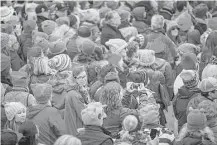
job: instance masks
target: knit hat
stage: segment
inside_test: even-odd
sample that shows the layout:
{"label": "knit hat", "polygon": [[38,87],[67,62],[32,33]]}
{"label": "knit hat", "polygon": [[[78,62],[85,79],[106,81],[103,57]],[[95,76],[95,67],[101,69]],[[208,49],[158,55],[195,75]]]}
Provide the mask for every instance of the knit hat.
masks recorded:
{"label": "knit hat", "polygon": [[44,38],[40,37],[36,37],[35,41],[34,42],[35,46],[38,46],[44,49],[44,50],[48,50],[49,46],[49,41]]}
{"label": "knit hat", "polygon": [[60,26],[64,24],[69,26],[70,22],[69,23],[69,18],[67,17],[58,17],[60,18],[56,19],[56,23]]}
{"label": "knit hat", "polygon": [[25,72],[17,71],[12,71],[10,75],[11,75],[12,79],[13,86],[20,87],[27,87],[28,85],[28,80],[27,82],[28,76],[29,75]]}
{"label": "knit hat", "polygon": [[203,113],[202,114],[200,110],[196,109],[194,109],[190,108],[190,110],[189,108],[190,112],[187,117],[187,128],[192,131],[192,130],[195,131],[203,130],[206,126],[206,121],[207,121],[206,117]]}
{"label": "knit hat", "polygon": [[35,12],[35,8],[37,7],[37,4],[33,3],[26,3],[25,6],[25,13],[28,13]]}
{"label": "knit hat", "polygon": [[93,54],[95,50],[95,46],[94,42],[88,39],[87,39],[84,41],[83,42],[79,47],[80,51],[85,54],[89,55]]}
{"label": "knit hat", "polygon": [[199,82],[199,78],[197,72],[193,70],[184,70],[186,69],[182,70],[181,74],[180,72],[180,77],[181,77],[185,86],[190,89],[193,88],[197,87]]}
{"label": "knit hat", "polygon": [[55,56],[49,60],[49,65],[50,67],[55,69],[60,72],[70,69],[71,65],[71,61],[70,57],[66,54],[60,54]]}
{"label": "knit hat", "polygon": [[144,83],[145,86],[148,82],[148,78],[149,80],[148,75],[145,71],[138,70],[140,71],[133,71],[129,72],[129,75],[128,73],[127,78],[128,82],[140,83]]}
{"label": "knit hat", "polygon": [[179,16],[176,20],[179,27],[182,31],[186,31],[190,29],[191,28],[193,24],[191,18],[191,16],[186,12],[185,12],[180,15]]}
{"label": "knit hat", "polygon": [[5,33],[1,33],[1,49],[6,47],[9,41],[9,35]]}
{"label": "knit hat", "polygon": [[105,3],[102,1],[93,1],[92,9],[93,8],[97,8],[98,9]]}
{"label": "knit hat", "polygon": [[57,24],[57,23],[51,20],[46,20],[42,22],[41,25],[43,32],[44,32],[49,35],[53,32],[58,25]]}
{"label": "knit hat", "polygon": [[157,29],[165,27],[164,26],[164,17],[162,15],[156,14],[152,16],[151,21],[151,25],[152,29]]}
{"label": "knit hat", "polygon": [[5,33],[10,34],[12,33],[14,29],[13,30],[13,25],[11,24],[2,24],[1,27],[1,32]]}
{"label": "knit hat", "polygon": [[181,62],[183,69],[190,70],[188,69],[193,70],[197,69],[198,65],[197,67],[198,62],[197,57],[194,53],[186,53],[182,56],[181,61]]}
{"label": "knit hat", "polygon": [[121,39],[108,39],[110,40],[105,43],[108,47],[109,46],[110,51],[113,53],[120,53],[122,50],[123,49],[127,46],[127,42],[125,40]]}
{"label": "knit hat", "polygon": [[209,77],[213,77],[217,79],[217,72],[216,74],[217,70],[217,65],[209,64],[203,69],[202,76],[202,80]]}
{"label": "knit hat", "polygon": [[36,21],[32,20],[26,20],[25,22],[24,20],[23,27],[24,31],[27,32],[33,32],[31,31],[35,30],[37,23],[36,25]]}
{"label": "knit hat", "polygon": [[107,7],[112,9],[113,10],[117,8],[119,3],[118,1],[114,0],[110,1],[106,1],[106,5]]}
{"label": "knit hat", "polygon": [[138,124],[138,119],[133,115],[129,115],[125,117],[123,121],[123,124],[124,130],[128,131],[132,131],[135,130]]}
{"label": "knit hat", "polygon": [[125,10],[118,9],[116,10],[121,18],[122,23],[123,22],[129,19],[131,14],[129,14],[131,13]]}
{"label": "knit hat", "polygon": [[100,120],[101,120],[106,117],[106,115],[103,110],[103,107],[106,107],[106,105],[103,105],[99,102],[91,102],[93,103],[89,103],[87,106],[87,108],[83,109],[81,112],[81,117],[84,124],[85,125],[99,125],[94,123],[96,123]]}
{"label": "knit hat", "polygon": [[51,42],[49,45],[50,50],[51,54],[56,55],[63,53],[66,49],[66,43],[65,42],[61,40],[56,40],[58,41]]}
{"label": "knit hat", "polygon": [[18,140],[18,137],[16,133],[11,130],[2,130],[1,135],[1,144],[4,145],[16,145]]}
{"label": "knit hat", "polygon": [[106,7],[102,7],[99,11],[100,16],[101,20],[102,18],[106,18],[105,17],[107,13],[107,12],[112,11],[110,8]]}
{"label": "knit hat", "polygon": [[145,17],[144,18],[144,14],[146,11],[145,7],[137,7],[133,9],[132,12],[131,11],[133,17],[138,21],[144,21]]}
{"label": "knit hat", "polygon": [[206,4],[202,3],[198,5],[193,9],[193,14],[194,12],[195,17],[200,18],[206,17],[206,13],[208,12],[208,8]]}
{"label": "knit hat", "polygon": [[111,54],[107,59],[108,62],[114,66],[120,69],[122,68],[120,66],[119,63],[121,61],[122,57],[118,54]]}
{"label": "knit hat", "polygon": [[180,47],[176,48],[178,49],[179,53],[183,54],[186,53],[192,53],[196,54],[197,50],[197,48],[194,44],[188,43],[184,43],[178,46]]}
{"label": "knit hat", "polygon": [[48,84],[41,84],[35,83],[37,84],[31,84],[31,88],[33,92],[33,94],[37,102],[37,103],[41,104],[45,104],[46,103],[51,99],[52,93],[52,86]]}
{"label": "knit hat", "polygon": [[140,60],[142,65],[147,66],[152,66],[150,65],[154,64],[155,60],[155,52],[153,50],[143,49],[145,50],[140,50],[139,53],[139,60]]}
{"label": "knit hat", "polygon": [[83,66],[77,66],[73,68],[72,73],[74,78],[75,78],[81,73],[85,71],[85,67]]}
{"label": "knit hat", "polygon": [[46,5],[44,4],[41,4],[37,5],[37,7],[35,9],[36,14],[40,14],[46,11],[48,11],[48,9]]}
{"label": "knit hat", "polygon": [[10,8],[6,6],[2,6],[0,7],[1,15],[1,21],[7,21],[10,17],[11,16],[13,15],[14,11],[14,9],[12,8]]}
{"label": "knit hat", "polygon": [[177,27],[178,29],[178,25],[176,21],[174,20],[172,21],[168,21],[166,24],[166,28],[167,32],[171,30],[172,28]]}
{"label": "knit hat", "polygon": [[213,102],[209,100],[205,100],[199,103],[197,108],[201,110],[202,110],[202,111],[206,116],[207,120],[211,120],[212,118],[216,118],[217,114],[217,109],[216,102]]}
{"label": "knit hat", "polygon": [[217,90],[217,79],[213,77],[209,77],[204,79],[200,82],[199,87],[199,89],[203,92],[210,92],[216,90]]}
{"label": "knit hat", "polygon": [[23,109],[27,110],[26,109],[26,108],[22,103],[18,102],[11,102],[6,104],[5,105],[5,112],[8,120],[11,121],[12,121],[17,113]]}
{"label": "knit hat", "polygon": [[158,124],[159,122],[159,111],[151,109],[152,110],[148,110],[144,107],[145,108],[141,108],[139,111],[139,115],[140,121],[144,123],[145,124]]}
{"label": "knit hat", "polygon": [[79,20],[79,17],[75,15],[70,15],[68,16],[70,24],[71,27],[76,24]]}
{"label": "knit hat", "polygon": [[8,70],[8,72],[11,67],[11,63],[9,62],[11,62],[10,57],[6,56],[5,54],[1,53],[1,72],[6,71],[4,70]]}
{"label": "knit hat", "polygon": [[44,52],[43,48],[42,48],[39,46],[34,46],[32,47],[28,50],[27,55],[28,58],[33,57],[39,57],[43,54],[41,53]]}
{"label": "knit hat", "polygon": [[12,24],[10,25],[14,26],[20,23],[19,17],[14,15],[10,16],[11,17],[7,20],[7,24]]}
{"label": "knit hat", "polygon": [[82,26],[78,28],[78,32],[77,32],[79,36],[84,37],[90,37],[91,36],[91,32],[89,28],[85,26]]}

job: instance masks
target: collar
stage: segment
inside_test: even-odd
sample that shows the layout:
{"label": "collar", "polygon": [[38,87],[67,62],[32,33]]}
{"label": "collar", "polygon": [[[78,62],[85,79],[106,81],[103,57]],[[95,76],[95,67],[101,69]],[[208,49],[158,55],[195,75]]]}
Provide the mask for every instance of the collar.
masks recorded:
{"label": "collar", "polygon": [[102,132],[107,135],[108,135],[112,134],[107,130],[104,128],[100,126],[92,125],[85,125],[85,130],[96,131]]}

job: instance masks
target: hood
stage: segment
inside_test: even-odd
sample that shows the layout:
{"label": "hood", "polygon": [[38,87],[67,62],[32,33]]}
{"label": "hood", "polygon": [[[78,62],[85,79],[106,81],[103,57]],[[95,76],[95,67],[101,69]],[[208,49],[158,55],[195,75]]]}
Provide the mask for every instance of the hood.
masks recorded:
{"label": "hood", "polygon": [[45,108],[49,106],[46,104],[39,104],[35,106],[31,106],[28,110],[27,113],[27,117],[28,119],[32,119],[34,117],[39,113]]}
{"label": "hood", "polygon": [[180,97],[180,98],[184,99],[188,99],[189,98],[196,93],[194,92],[196,91],[192,91],[188,89],[184,86],[182,86],[179,90],[178,88],[178,93]]}

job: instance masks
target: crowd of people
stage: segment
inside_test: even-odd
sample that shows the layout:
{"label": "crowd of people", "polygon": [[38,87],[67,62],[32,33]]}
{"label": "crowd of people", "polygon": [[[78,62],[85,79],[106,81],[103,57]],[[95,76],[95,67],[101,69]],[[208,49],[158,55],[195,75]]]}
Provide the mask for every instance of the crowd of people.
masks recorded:
{"label": "crowd of people", "polygon": [[[123,0],[97,1],[65,1],[61,0],[45,1],[1,1],[1,132],[1,145],[159,145],[217,145],[217,1],[178,1],[174,0],[168,1],[143,1],[139,0],[131,1]],[[170,120],[178,122],[175,128],[167,127]],[[174,114],[174,118],[167,117],[171,107]]]}

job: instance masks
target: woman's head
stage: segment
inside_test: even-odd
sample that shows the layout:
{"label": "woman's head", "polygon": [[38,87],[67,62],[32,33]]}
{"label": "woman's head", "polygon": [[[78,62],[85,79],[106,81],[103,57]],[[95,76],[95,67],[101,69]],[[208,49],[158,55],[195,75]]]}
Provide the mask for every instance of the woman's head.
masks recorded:
{"label": "woman's head", "polygon": [[217,110],[216,103],[213,102],[209,100],[206,100],[202,102],[198,105],[198,109],[203,109],[203,112],[206,116],[207,120],[212,120],[210,119],[216,118],[217,114]]}
{"label": "woman's head", "polygon": [[115,11],[111,11],[107,13],[105,17],[105,23],[106,23],[113,26],[118,27],[121,23],[121,18],[117,12]]}
{"label": "woman's head", "polygon": [[64,135],[60,137],[59,137],[54,144],[55,145],[81,145],[81,141],[77,138],[71,135]]}
{"label": "woman's head", "polygon": [[162,29],[164,26],[164,17],[160,15],[157,14],[153,16],[151,20],[151,28],[154,29]]}
{"label": "woman's head", "polygon": [[106,114],[110,114],[113,110],[119,109],[122,105],[121,104],[121,100],[123,96],[123,90],[120,84],[116,82],[110,82],[108,83],[103,87],[102,92],[100,98],[100,102],[105,105],[107,105],[106,109],[105,110]]}
{"label": "woman's head", "polygon": [[25,122],[26,118],[26,108],[22,103],[18,102],[11,102],[6,104],[5,105],[5,111],[8,121],[12,121],[13,120],[17,123],[21,123]]}
{"label": "woman's head", "polygon": [[215,31],[214,31],[210,33],[206,40],[206,42],[205,47],[211,52],[212,52],[213,55],[217,56],[217,40],[216,42],[217,38],[217,32]]}
{"label": "woman's head", "polygon": [[25,122],[21,125],[19,129],[19,133],[20,133],[24,136],[19,140],[18,145],[37,145],[37,141],[39,134],[39,130],[37,126],[31,121],[27,121]]}
{"label": "woman's head", "polygon": [[74,68],[73,67],[72,73],[73,71],[73,76],[80,87],[81,86],[86,86],[88,82],[87,78],[87,74],[84,66],[78,66]]}

